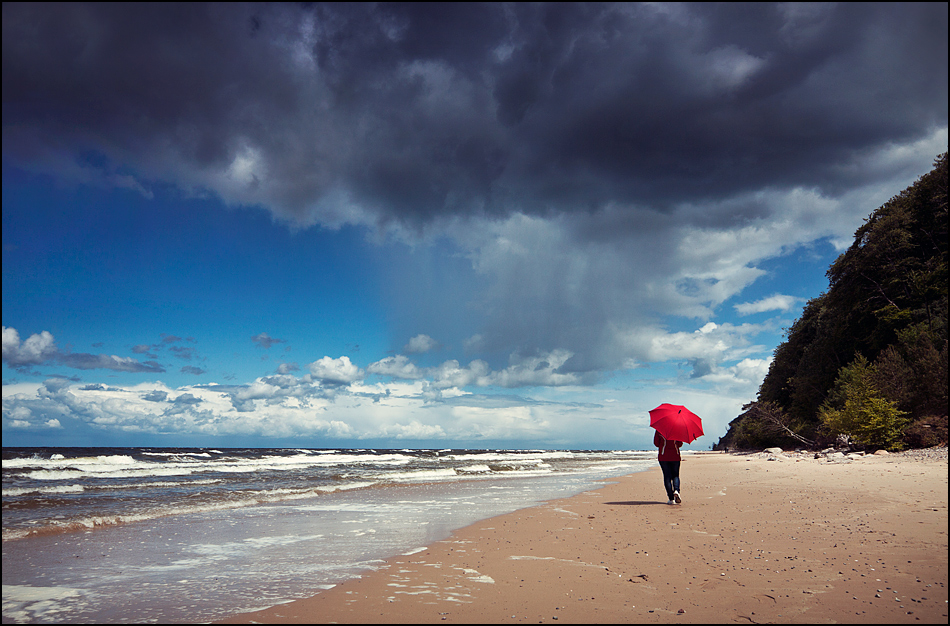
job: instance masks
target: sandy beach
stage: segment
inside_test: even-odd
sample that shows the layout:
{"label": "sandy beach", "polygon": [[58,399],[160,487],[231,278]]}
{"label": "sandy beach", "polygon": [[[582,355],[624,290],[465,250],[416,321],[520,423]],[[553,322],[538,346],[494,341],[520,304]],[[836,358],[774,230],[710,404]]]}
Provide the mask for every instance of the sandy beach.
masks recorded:
{"label": "sandy beach", "polygon": [[382,568],[304,600],[230,618],[224,623],[347,623],[658,622],[662,623],[797,622],[946,623],[948,614],[947,459],[945,450],[940,454],[871,456],[834,462],[808,454],[696,454],[685,458],[681,468],[683,504],[668,506],[658,468],[623,477],[603,488],[475,523],[417,553],[391,558]]}

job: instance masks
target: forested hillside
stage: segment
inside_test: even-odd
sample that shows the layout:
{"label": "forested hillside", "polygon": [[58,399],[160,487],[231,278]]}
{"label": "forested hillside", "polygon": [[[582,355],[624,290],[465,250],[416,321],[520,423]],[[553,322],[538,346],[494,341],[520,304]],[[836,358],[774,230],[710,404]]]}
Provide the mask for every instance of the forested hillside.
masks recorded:
{"label": "forested hillside", "polygon": [[934,169],[875,211],[855,233],[854,243],[829,267],[829,289],[807,303],[800,318],[787,330],[786,339],[776,348],[773,361],[754,402],[747,404],[715,448],[737,449],[776,446],[828,445],[843,435],[860,446],[891,449],[932,446],[947,441],[948,296],[947,251],[947,153],[938,156]]}

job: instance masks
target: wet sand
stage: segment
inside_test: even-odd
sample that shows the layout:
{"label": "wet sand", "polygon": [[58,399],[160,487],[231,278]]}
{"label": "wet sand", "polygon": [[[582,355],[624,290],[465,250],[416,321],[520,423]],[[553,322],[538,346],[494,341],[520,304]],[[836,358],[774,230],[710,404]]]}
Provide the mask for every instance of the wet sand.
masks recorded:
{"label": "wet sand", "polygon": [[793,622],[947,623],[948,525],[948,478],[946,454],[941,460],[870,456],[848,463],[831,463],[804,455],[754,455],[705,453],[686,457],[681,468],[683,504],[667,505],[659,468],[623,477],[603,488],[478,522],[419,552],[390,559],[382,568],[307,599],[229,618],[226,623],[373,623],[658,622],[662,623]]}

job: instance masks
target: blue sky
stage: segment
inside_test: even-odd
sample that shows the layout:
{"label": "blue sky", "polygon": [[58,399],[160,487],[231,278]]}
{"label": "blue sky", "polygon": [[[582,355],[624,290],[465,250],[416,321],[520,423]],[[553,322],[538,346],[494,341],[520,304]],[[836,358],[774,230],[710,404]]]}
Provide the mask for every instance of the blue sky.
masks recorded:
{"label": "blue sky", "polygon": [[826,289],[825,271],[869,213],[927,171],[947,145],[947,5],[507,5],[314,5],[64,6],[3,5],[3,445],[79,445],[650,448],[649,409],[663,402],[684,404],[703,417],[707,434],[692,446],[708,450],[757,390],[776,346],[807,300]]}

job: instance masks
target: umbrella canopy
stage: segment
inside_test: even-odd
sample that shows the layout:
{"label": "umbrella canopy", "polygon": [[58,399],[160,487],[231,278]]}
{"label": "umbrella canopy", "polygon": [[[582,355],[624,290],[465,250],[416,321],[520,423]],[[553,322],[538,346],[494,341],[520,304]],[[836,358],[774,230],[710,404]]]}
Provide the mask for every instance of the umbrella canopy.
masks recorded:
{"label": "umbrella canopy", "polygon": [[689,443],[703,435],[701,419],[684,406],[668,404],[662,404],[656,408],[650,411],[651,421],[650,425],[660,433],[665,439]]}

